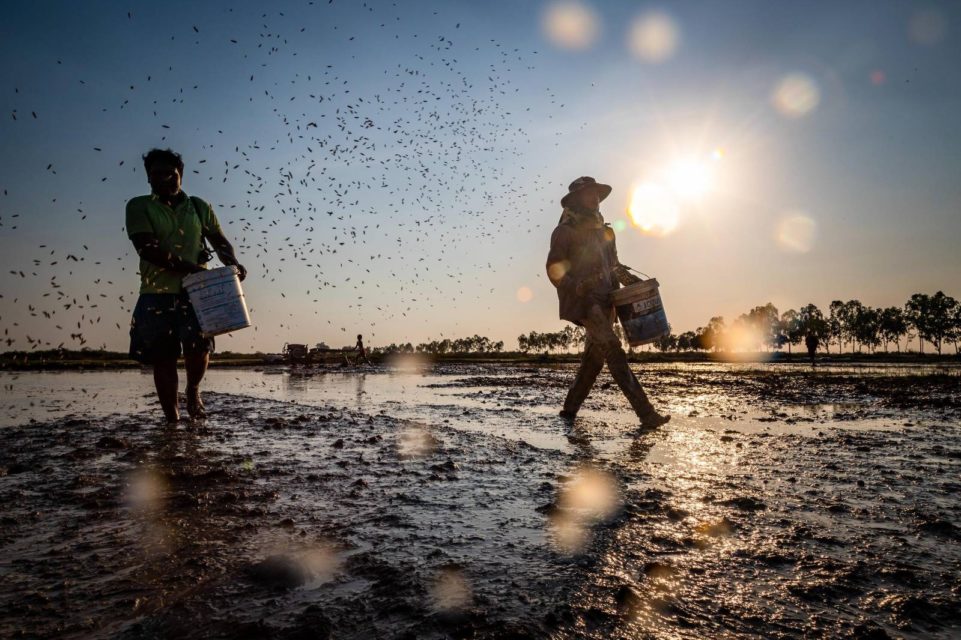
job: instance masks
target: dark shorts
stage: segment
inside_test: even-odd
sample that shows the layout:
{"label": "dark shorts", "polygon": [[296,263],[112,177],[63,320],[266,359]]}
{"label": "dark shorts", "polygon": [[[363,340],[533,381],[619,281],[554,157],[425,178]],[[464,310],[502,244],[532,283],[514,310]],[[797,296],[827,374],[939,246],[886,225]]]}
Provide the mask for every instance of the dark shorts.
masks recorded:
{"label": "dark shorts", "polygon": [[130,358],[144,364],[152,364],[160,360],[175,359],[182,354],[210,353],[214,348],[214,339],[204,337],[192,306],[186,293],[178,294],[160,294],[144,293],[139,296],[133,313],[130,332]]}

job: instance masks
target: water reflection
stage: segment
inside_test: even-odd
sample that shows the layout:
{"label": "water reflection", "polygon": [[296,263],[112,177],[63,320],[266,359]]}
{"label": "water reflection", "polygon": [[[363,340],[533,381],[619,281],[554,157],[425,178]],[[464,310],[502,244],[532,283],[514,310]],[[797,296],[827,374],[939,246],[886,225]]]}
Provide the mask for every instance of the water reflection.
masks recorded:
{"label": "water reflection", "polygon": [[355,387],[356,407],[359,411],[364,409],[364,402],[366,394],[365,386],[367,377],[367,373],[355,374],[355,382],[354,380]]}
{"label": "water reflection", "polygon": [[[0,414],[0,426],[23,424],[32,420],[52,420],[70,415],[103,416],[119,411],[129,414],[155,410],[155,396],[152,379],[136,370],[124,371],[0,372],[0,383],[4,391]],[[213,368],[206,375],[204,390],[313,404],[346,406],[356,400],[357,392],[354,377],[361,373],[328,372],[324,370],[289,371],[285,368],[269,368],[262,370]],[[472,368],[431,367],[420,361],[412,361],[409,366],[365,373],[365,407],[369,410],[385,408],[404,411],[408,407],[415,411],[442,405],[456,404],[468,407],[484,406],[471,398],[459,397],[448,389],[430,387],[476,373]],[[646,363],[642,368],[654,378],[713,376],[732,376],[751,374],[810,372],[810,364],[740,362],[736,363],[704,362],[700,363]],[[956,364],[842,363],[821,362],[818,374],[869,376],[923,376],[935,374],[961,378],[961,367]],[[685,406],[698,410],[697,389],[688,385],[681,393],[671,394],[670,400],[683,414]],[[550,403],[551,387],[536,389],[545,404],[526,408],[529,413],[553,417],[556,411]],[[539,368],[546,373],[565,375],[571,365],[551,365]],[[500,377],[517,377],[519,368],[512,367],[506,371],[497,371]]]}

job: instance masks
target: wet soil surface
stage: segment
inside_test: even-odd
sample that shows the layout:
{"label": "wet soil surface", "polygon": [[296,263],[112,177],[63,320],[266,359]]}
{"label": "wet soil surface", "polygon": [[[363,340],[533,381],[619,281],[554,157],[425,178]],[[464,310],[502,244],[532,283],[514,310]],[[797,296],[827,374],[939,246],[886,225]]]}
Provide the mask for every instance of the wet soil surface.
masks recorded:
{"label": "wet soil surface", "polygon": [[[684,368],[638,371],[650,395],[675,418],[658,432],[633,432],[624,399],[605,373],[573,425],[551,415],[574,373],[568,368],[462,366],[439,370],[451,405],[424,411],[423,420],[397,417],[383,407],[363,411],[229,394],[205,393],[210,417],[203,425],[157,426],[150,416],[73,417],[0,429],[0,637],[232,638],[523,637],[654,638],[757,637],[952,638],[961,632],[961,376]],[[562,433],[563,447],[536,447],[504,430],[514,421],[521,433]],[[496,425],[488,433],[477,429],[478,420]],[[453,410],[459,396],[470,409]]]}

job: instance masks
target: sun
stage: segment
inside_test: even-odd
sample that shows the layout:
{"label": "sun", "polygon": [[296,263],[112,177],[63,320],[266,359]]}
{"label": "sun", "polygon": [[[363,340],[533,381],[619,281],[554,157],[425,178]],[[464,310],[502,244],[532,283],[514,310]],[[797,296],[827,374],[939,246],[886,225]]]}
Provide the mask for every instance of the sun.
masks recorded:
{"label": "sun", "polygon": [[712,189],[713,183],[712,169],[708,163],[692,159],[678,160],[666,170],[666,182],[673,192],[683,199],[690,200],[699,199]]}
{"label": "sun", "polygon": [[628,217],[636,228],[645,235],[664,237],[674,232],[680,225],[682,213],[699,209],[708,194],[715,190],[719,163],[725,159],[726,151],[718,146],[707,155],[694,152],[680,156],[674,156],[673,160],[660,165],[659,169],[651,172],[633,187],[627,209]]}

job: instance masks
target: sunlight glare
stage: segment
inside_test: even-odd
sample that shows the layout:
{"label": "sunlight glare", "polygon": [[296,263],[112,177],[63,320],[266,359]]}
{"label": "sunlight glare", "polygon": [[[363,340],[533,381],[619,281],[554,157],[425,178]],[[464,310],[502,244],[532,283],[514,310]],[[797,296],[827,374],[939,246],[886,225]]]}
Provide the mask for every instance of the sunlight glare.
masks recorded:
{"label": "sunlight glare", "polygon": [[712,187],[712,176],[709,166],[705,163],[694,160],[681,160],[672,165],[667,174],[668,183],[673,191],[680,197],[684,199],[695,199],[704,195]]}

